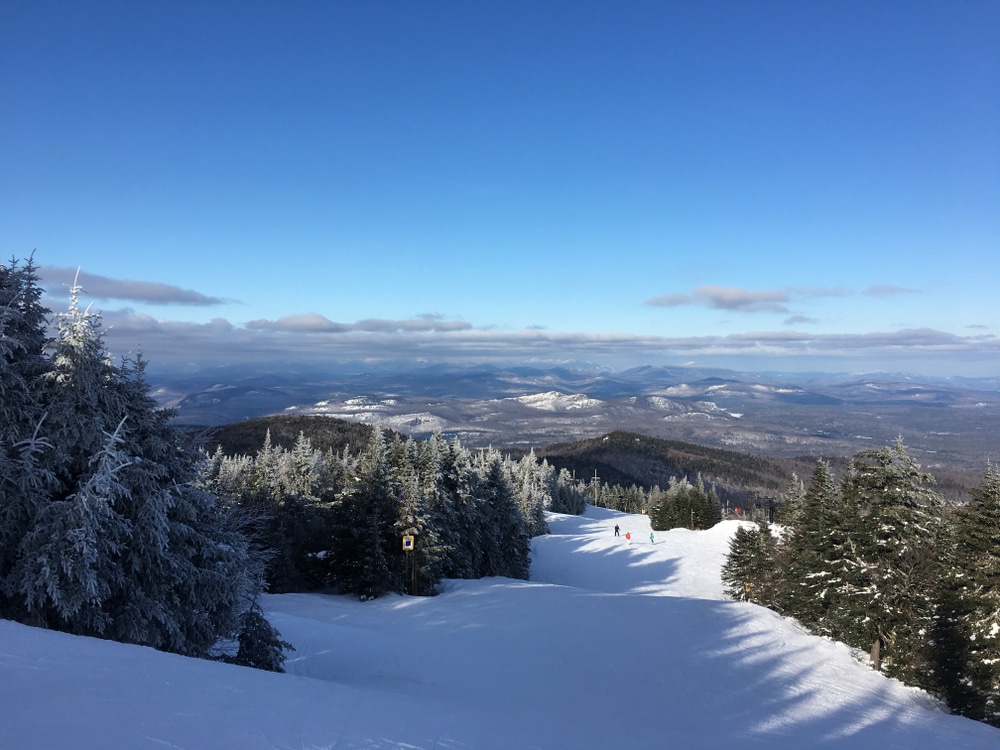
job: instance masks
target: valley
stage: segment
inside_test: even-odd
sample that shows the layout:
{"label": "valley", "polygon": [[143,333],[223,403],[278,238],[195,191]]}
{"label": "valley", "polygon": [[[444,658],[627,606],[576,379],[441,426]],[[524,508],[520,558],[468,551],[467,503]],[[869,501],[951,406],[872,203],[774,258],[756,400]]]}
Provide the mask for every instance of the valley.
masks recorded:
{"label": "valley", "polygon": [[692,368],[644,367],[618,372],[579,367],[429,365],[424,367],[257,373],[236,370],[160,378],[152,393],[162,405],[176,408],[178,424],[211,426],[272,414],[329,416],[365,424],[376,424],[419,438],[440,431],[470,447],[502,446],[538,447],[594,437],[618,430],[781,458],[806,457],[842,458],[866,447],[880,447],[901,436],[914,456],[930,471],[981,475],[987,464],[1000,458],[1000,381],[996,379],[916,379],[884,373],[854,375],[751,373]]}

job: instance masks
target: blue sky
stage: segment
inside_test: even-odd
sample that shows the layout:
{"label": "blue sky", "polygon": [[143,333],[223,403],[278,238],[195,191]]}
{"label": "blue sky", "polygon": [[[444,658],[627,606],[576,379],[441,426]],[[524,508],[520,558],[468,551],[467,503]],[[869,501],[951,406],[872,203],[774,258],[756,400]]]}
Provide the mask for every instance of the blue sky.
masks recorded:
{"label": "blue sky", "polygon": [[0,241],[5,259],[36,255],[53,310],[65,309],[65,287],[76,270],[116,352],[139,350],[157,367],[372,359],[588,361],[614,367],[692,362],[752,370],[893,370],[946,375],[1000,375],[1000,5],[992,0],[909,2],[520,2],[34,2],[11,0],[0,6]]}

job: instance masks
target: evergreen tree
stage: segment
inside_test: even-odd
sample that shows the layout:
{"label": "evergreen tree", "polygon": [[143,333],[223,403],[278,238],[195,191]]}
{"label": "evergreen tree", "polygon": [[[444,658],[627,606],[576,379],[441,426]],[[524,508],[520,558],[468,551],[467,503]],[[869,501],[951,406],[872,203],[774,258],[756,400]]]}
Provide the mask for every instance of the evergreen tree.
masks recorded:
{"label": "evergreen tree", "polygon": [[549,468],[547,463],[540,465],[532,449],[528,454],[522,457],[511,470],[515,477],[520,511],[530,536],[534,537],[548,533],[548,529],[544,514],[545,507],[551,504],[551,500],[546,491],[548,482],[547,473]]}
{"label": "evergreen tree", "polygon": [[285,671],[283,667],[287,651],[295,650],[293,646],[281,638],[279,633],[266,618],[259,604],[255,600],[253,604],[245,613],[241,619],[241,624],[237,638],[238,648],[236,655],[226,660],[238,665],[280,673]]}
{"label": "evergreen tree", "polygon": [[129,542],[131,524],[113,509],[127,493],[118,476],[128,462],[120,448],[121,440],[121,424],[115,434],[107,436],[107,447],[95,459],[98,466],[78,490],[64,500],[44,503],[20,546],[22,553],[8,580],[8,593],[20,597],[26,613],[21,619],[30,624],[98,635],[104,634],[113,613],[107,611],[106,602],[125,585],[125,575],[119,564],[121,553]]}
{"label": "evergreen tree", "polygon": [[395,526],[397,538],[413,536],[412,550],[404,551],[405,568],[409,570],[409,578],[404,577],[404,590],[413,595],[433,593],[435,587],[440,580],[444,562],[444,549],[441,543],[436,526],[432,500],[423,493],[418,476],[413,476],[403,489],[402,501],[398,510],[398,516]]}
{"label": "evergreen tree", "polygon": [[972,491],[972,501],[955,512],[948,569],[944,577],[942,604],[933,633],[935,649],[936,676],[935,685],[954,711],[968,717],[1000,726],[1000,547],[996,544],[1000,536],[1000,472],[990,466],[982,483]]}
{"label": "evergreen tree", "polygon": [[[141,358],[114,366],[104,348],[99,317],[79,308],[80,287],[72,288],[69,312],[56,316],[57,329],[45,370],[36,381],[34,394],[44,413],[31,436],[4,446],[3,511],[16,531],[4,535],[3,613],[35,625],[145,645],[192,656],[208,656],[219,640],[234,636],[249,591],[259,586],[244,537],[214,497],[196,485],[202,458],[169,423],[172,413],[159,409],[149,394]],[[7,502],[16,492],[22,501],[19,507]]]}
{"label": "evergreen tree", "polygon": [[35,519],[55,481],[51,461],[47,458],[54,448],[44,431],[45,414],[39,395],[40,380],[48,368],[45,352],[45,333],[47,309],[40,305],[41,292],[33,262],[29,260],[23,267],[13,260],[9,265],[0,264],[0,616],[17,618],[24,606],[6,597],[7,580],[16,561],[21,540],[32,529]]}
{"label": "evergreen tree", "polygon": [[858,647],[871,643],[874,666],[883,660],[888,673],[912,684],[919,682],[919,675],[929,669],[926,633],[930,631],[935,613],[934,591],[937,572],[935,566],[936,544],[940,529],[940,497],[927,486],[935,481],[908,454],[900,438],[893,446],[858,452],[852,459],[850,472],[845,476],[842,490],[845,500],[858,509],[862,523],[857,531],[853,585],[856,595],[850,608],[857,629],[851,634],[865,639],[861,642],[848,641]]}
{"label": "evergreen tree", "polygon": [[550,492],[552,499],[550,508],[553,512],[574,515],[582,514],[586,507],[587,495],[574,479],[568,469],[562,468],[554,478],[553,486]]}
{"label": "evergreen tree", "polygon": [[805,485],[797,475],[793,473],[788,485],[781,497],[781,505],[776,509],[775,516],[776,522],[793,529],[799,526],[805,500]]}
{"label": "evergreen tree", "polygon": [[402,496],[402,487],[392,471],[389,449],[382,430],[376,427],[372,432],[370,441],[349,484],[333,507],[333,539],[330,553],[331,573],[346,591],[357,594],[363,601],[390,593],[403,590],[404,562],[401,541],[396,535],[397,512]]}
{"label": "evergreen tree", "polygon": [[671,477],[667,491],[651,493],[648,501],[651,524],[654,530],[668,530],[674,528],[705,529],[710,528],[721,520],[721,509],[715,490],[707,490],[699,474],[694,485],[686,477],[682,478]]}
{"label": "evergreen tree", "polygon": [[774,547],[774,541],[767,524],[762,522],[752,529],[743,524],[739,526],[730,542],[729,553],[721,571],[721,577],[726,594],[734,599],[770,606],[774,598],[774,576],[772,563]]}
{"label": "evergreen tree", "polygon": [[827,615],[844,582],[845,569],[842,561],[845,539],[845,530],[851,526],[852,514],[841,502],[835,479],[827,462],[821,459],[815,463],[808,487],[803,494],[799,513],[789,514],[789,520],[797,519],[797,523],[790,527],[784,545],[784,565],[781,571],[782,585],[782,609],[815,632],[831,636],[836,628],[827,619]]}
{"label": "evergreen tree", "polygon": [[482,566],[483,534],[484,525],[481,504],[472,494],[475,475],[471,454],[456,440],[446,443],[438,436],[434,441],[434,451],[436,485],[434,492],[437,499],[440,539],[445,552],[442,573],[445,578],[475,578]]}
{"label": "evergreen tree", "polygon": [[472,493],[481,510],[482,530],[482,555],[480,559],[479,576],[501,576],[528,579],[530,570],[530,537],[518,504],[513,478],[505,468],[503,461],[494,450],[480,455],[477,464],[477,475]]}

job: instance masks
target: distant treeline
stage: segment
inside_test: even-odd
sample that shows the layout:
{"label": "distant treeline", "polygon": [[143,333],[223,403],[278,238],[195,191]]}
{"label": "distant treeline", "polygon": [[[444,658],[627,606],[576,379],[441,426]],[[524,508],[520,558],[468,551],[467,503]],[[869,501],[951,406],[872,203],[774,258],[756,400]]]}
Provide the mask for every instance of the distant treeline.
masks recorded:
{"label": "distant treeline", "polygon": [[[201,439],[208,453],[215,453],[218,448],[227,456],[254,455],[260,450],[268,436],[272,446],[292,450],[302,435],[307,437],[313,450],[323,453],[341,454],[345,449],[358,454],[369,442],[372,432],[370,425],[322,416],[294,415],[276,415],[244,420],[215,427],[205,430]],[[384,430],[387,438],[393,435],[392,431]]]}
{"label": "distant treeline", "polygon": [[667,488],[671,482],[686,478],[694,483],[700,479],[711,485],[720,503],[732,507],[744,505],[761,496],[775,497],[790,479],[792,472],[781,463],[757,455],[650,437],[626,431],[616,431],[597,438],[548,446],[538,451],[538,455],[557,467],[567,469],[577,477],[588,479],[596,474],[605,485],[635,486],[648,492],[658,487]]}
{"label": "distant treeline", "polygon": [[[311,428],[309,437],[302,431],[289,448],[275,444],[268,429],[284,425],[271,420],[259,448],[252,454],[227,455],[220,444],[211,456],[204,480],[207,489],[258,519],[256,544],[273,552],[266,572],[271,591],[340,590],[368,599],[390,593],[433,594],[440,579],[503,576],[526,579],[530,571],[530,538],[547,532],[544,510],[580,514],[586,503],[585,489],[565,471],[558,471],[531,453],[516,461],[493,450],[472,451],[437,434],[424,442],[369,428],[366,444],[359,451],[343,440],[335,420],[320,418],[296,425]],[[313,446],[311,436],[317,426],[331,447],[323,451]],[[344,445],[338,453],[332,445]]]}

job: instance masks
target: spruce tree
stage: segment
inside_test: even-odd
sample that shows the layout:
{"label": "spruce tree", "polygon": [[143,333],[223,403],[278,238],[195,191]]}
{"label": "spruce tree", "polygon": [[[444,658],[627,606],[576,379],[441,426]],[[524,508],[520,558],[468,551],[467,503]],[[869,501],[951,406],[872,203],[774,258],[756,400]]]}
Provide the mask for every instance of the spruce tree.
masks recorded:
{"label": "spruce tree", "polygon": [[944,576],[941,607],[933,633],[935,650],[936,674],[935,684],[954,712],[1000,727],[1000,548],[996,545],[1000,537],[1000,471],[990,466],[982,483],[972,491],[972,501],[956,510],[953,518],[950,565]]}
{"label": "spruce tree", "polygon": [[827,621],[827,614],[843,582],[843,566],[838,564],[843,546],[845,528],[850,525],[851,517],[841,503],[835,480],[827,462],[821,459],[815,463],[808,487],[803,494],[799,513],[790,514],[790,519],[798,518],[797,524],[790,527],[783,545],[782,592],[782,609],[815,632],[830,635],[835,631],[833,625]]}
{"label": "spruce tree", "polygon": [[533,537],[549,533],[544,514],[546,505],[552,503],[546,492],[547,478],[546,473],[548,465],[540,466],[532,448],[528,454],[522,457],[512,468],[512,472],[516,478],[516,486],[519,508],[529,534]]}
{"label": "spruce tree", "polygon": [[424,494],[418,477],[413,475],[404,487],[395,527],[396,538],[412,537],[412,547],[404,552],[404,590],[413,595],[431,594],[440,580],[444,561],[444,549],[439,538],[433,506],[433,501]]}
{"label": "spruce tree", "polygon": [[773,564],[774,542],[767,523],[762,522],[752,529],[743,524],[739,526],[730,542],[730,549],[721,572],[721,577],[726,594],[734,599],[770,606],[774,599],[774,573]]}
{"label": "spruce tree", "polygon": [[330,558],[332,576],[348,592],[357,594],[363,601],[403,590],[404,562],[400,538],[396,536],[397,511],[403,494],[400,483],[393,473],[388,446],[382,430],[376,426],[373,430],[368,446],[359,460],[353,477],[332,508],[333,536]]}
{"label": "spruce tree", "polygon": [[[202,457],[170,423],[172,413],[160,409],[149,395],[142,359],[125,360],[117,367],[104,348],[99,316],[79,307],[80,287],[72,287],[69,311],[55,317],[57,329],[33,394],[42,413],[31,436],[4,446],[3,511],[17,535],[4,536],[3,606],[5,614],[36,625],[139,644],[188,655],[207,657],[221,640],[235,636],[250,593],[261,585],[245,537],[225,508],[198,484]],[[18,508],[7,501],[16,492],[23,502]]]}
{"label": "spruce tree", "polygon": [[23,603],[10,598],[6,593],[12,568],[18,557],[21,540],[33,527],[36,518],[55,482],[50,455],[54,447],[46,435],[45,414],[39,393],[40,380],[49,367],[45,352],[46,317],[49,311],[40,304],[41,292],[32,260],[22,266],[13,260],[7,265],[0,263],[0,615],[16,619],[24,614]]}
{"label": "spruce tree", "polygon": [[861,647],[871,645],[874,667],[882,660],[888,673],[912,684],[920,681],[920,675],[928,669],[928,647],[926,633],[930,631],[935,613],[935,547],[940,531],[940,497],[928,486],[935,481],[930,474],[923,472],[899,439],[893,446],[859,452],[852,458],[851,469],[845,476],[842,489],[845,500],[858,509],[862,522],[856,534],[853,605],[850,609],[857,627],[852,634],[865,640],[851,644]]}
{"label": "spruce tree", "polygon": [[781,503],[775,513],[775,521],[793,530],[800,524],[803,507],[805,500],[805,485],[797,475],[793,473],[788,485],[781,497]]}
{"label": "spruce tree", "polygon": [[439,436],[433,440],[436,485],[434,489],[439,521],[439,536],[445,553],[442,572],[443,577],[468,579],[476,577],[481,567],[483,533],[482,504],[471,494],[475,475],[471,454],[455,439],[446,443]]}
{"label": "spruce tree", "polygon": [[488,451],[480,456],[477,462],[477,477],[471,492],[480,508],[482,551],[478,576],[501,576],[528,579],[530,570],[530,537],[518,504],[513,477],[505,467],[500,455],[494,451]]}

